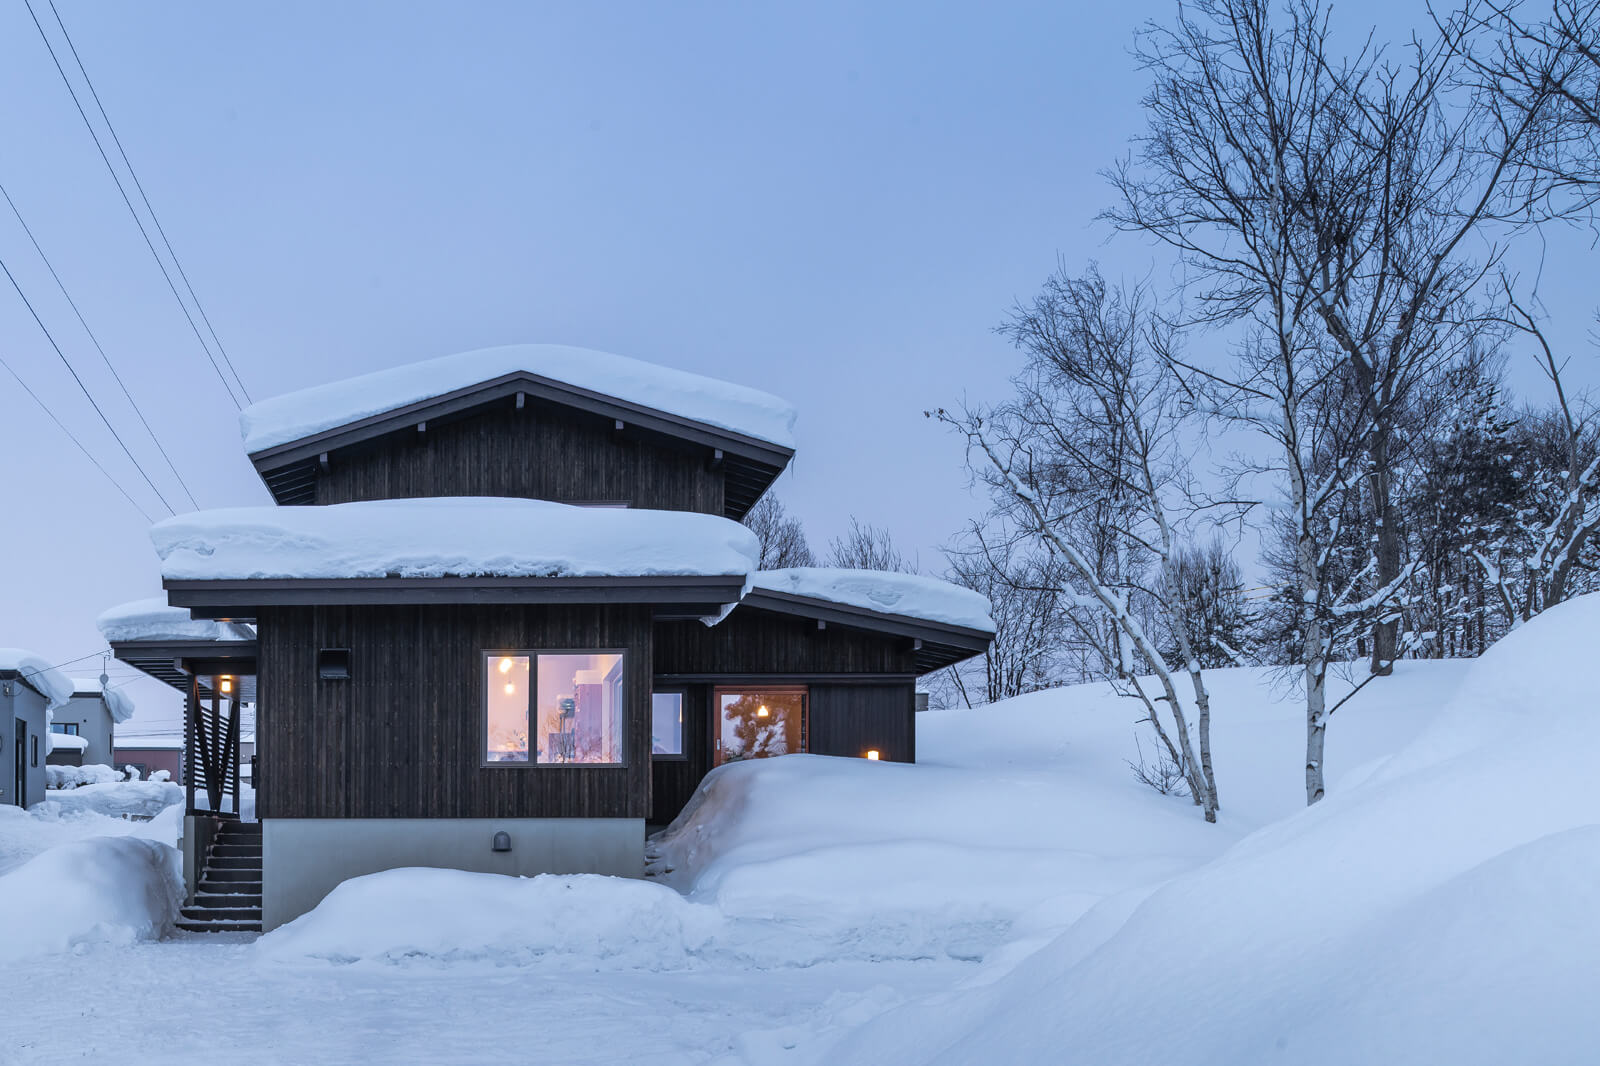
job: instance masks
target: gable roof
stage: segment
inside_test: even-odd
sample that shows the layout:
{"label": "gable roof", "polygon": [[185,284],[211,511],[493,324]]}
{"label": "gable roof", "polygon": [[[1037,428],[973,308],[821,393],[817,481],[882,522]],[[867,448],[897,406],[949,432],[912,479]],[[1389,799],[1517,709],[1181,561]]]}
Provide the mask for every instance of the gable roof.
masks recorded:
{"label": "gable roof", "polygon": [[17,648],[0,648],[0,678],[19,680],[44,697],[50,709],[63,704],[73,696],[73,683],[58,668],[52,667],[46,659],[25,649]]}
{"label": "gable roof", "polygon": [[502,404],[532,400],[588,413],[703,448],[726,464],[726,513],[741,518],[793,457],[795,409],[784,400],[757,390],[608,353],[561,345],[514,345],[472,351],[383,370],[290,393],[252,405],[240,414],[241,433],[250,459],[278,503],[311,503],[321,457],[428,422],[467,415]]}

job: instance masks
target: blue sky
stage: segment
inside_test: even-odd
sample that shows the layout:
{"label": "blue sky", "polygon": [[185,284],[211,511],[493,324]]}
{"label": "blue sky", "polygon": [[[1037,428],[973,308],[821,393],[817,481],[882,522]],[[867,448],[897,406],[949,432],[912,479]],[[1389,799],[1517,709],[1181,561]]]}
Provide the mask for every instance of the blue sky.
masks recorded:
{"label": "blue sky", "polygon": [[[960,443],[921,415],[926,406],[999,397],[1017,360],[990,329],[1062,259],[1074,269],[1097,257],[1112,275],[1151,271],[1152,249],[1108,234],[1092,220],[1109,196],[1098,174],[1137,131],[1143,79],[1127,54],[1138,21],[1172,12],[1172,3],[947,5],[525,4],[126,4],[57,0],[62,15],[195,287],[252,396],[258,398],[371,369],[502,342],[552,341],[600,348],[749,384],[787,397],[801,408],[799,457],[779,490],[819,548],[854,515],[885,526],[926,565],[981,504],[967,491]],[[267,502],[239,446],[235,411],[160,278],[20,0],[5,0],[0,13],[0,175],[204,507]],[[93,618],[105,606],[160,590],[144,521],[0,374],[0,437],[10,505],[1,536],[0,639],[63,661],[98,647]],[[95,419],[10,289],[0,290],[0,346],[13,364],[147,507],[160,509]],[[164,472],[14,221],[0,208],[0,252],[154,477]],[[1587,239],[1566,235],[1549,260],[1547,299],[1571,303],[1576,338],[1591,316]],[[1421,4],[1340,6],[1352,27],[1381,18],[1392,35],[1424,17]]]}

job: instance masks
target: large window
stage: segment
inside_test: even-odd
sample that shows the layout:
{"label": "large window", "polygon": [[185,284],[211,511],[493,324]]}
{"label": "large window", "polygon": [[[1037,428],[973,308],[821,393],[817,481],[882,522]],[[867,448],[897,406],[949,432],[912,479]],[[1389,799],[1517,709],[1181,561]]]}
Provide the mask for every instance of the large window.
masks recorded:
{"label": "large window", "polygon": [[652,693],[652,756],[683,757],[683,713],[684,693],[677,691]]}
{"label": "large window", "polygon": [[760,686],[735,688],[718,688],[715,695],[718,712],[718,730],[716,740],[716,764],[755,758],[762,758],[806,751],[808,742],[807,691],[803,686]]}
{"label": "large window", "polygon": [[587,652],[493,652],[485,654],[485,763],[496,765],[619,765],[625,762],[626,715],[623,682],[624,654],[618,650]]}

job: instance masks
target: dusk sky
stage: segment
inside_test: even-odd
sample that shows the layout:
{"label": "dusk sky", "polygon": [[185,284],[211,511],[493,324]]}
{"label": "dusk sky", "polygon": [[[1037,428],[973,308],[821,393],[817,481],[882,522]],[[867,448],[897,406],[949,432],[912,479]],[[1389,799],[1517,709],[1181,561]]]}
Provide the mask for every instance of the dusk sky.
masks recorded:
{"label": "dusk sky", "polygon": [[[1138,22],[1172,15],[1174,3],[969,5],[503,4],[120,4],[57,0],[62,17],[212,324],[253,399],[415,360],[496,344],[550,341],[597,348],[747,384],[786,397],[800,409],[798,458],[777,489],[819,550],[855,517],[884,526],[930,570],[943,565],[938,551],[983,505],[967,488],[960,441],[921,414],[928,406],[1000,398],[1018,359],[991,328],[1062,260],[1074,270],[1097,258],[1112,277],[1165,270],[1153,249],[1094,223],[1110,192],[1099,174],[1138,132],[1144,79],[1128,54]],[[0,4],[0,177],[203,508],[269,502],[241,449],[235,408],[167,289],[21,1]],[[161,591],[146,521],[0,370],[7,518],[1,533],[0,640],[63,663],[103,647],[93,621],[105,607]],[[0,256],[173,508],[191,509],[4,203],[0,201]],[[14,292],[0,277],[0,352],[153,518],[167,512],[106,432]],[[1591,384],[1592,254],[1585,234],[1547,255],[1543,293]],[[1350,3],[1338,15],[1355,32],[1381,17],[1389,38],[1423,22],[1422,4]],[[128,729],[170,718],[159,684],[130,688],[148,707]],[[1538,382],[1518,371],[1512,378],[1531,398]],[[66,672],[97,674],[93,657]],[[34,1],[56,41],[48,3]]]}

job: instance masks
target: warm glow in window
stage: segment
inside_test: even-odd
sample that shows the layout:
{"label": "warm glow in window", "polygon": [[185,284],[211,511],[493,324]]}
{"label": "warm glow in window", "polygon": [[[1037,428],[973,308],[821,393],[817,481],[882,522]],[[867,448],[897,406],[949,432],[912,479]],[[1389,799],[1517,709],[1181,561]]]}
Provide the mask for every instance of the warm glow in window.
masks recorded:
{"label": "warm glow in window", "polygon": [[529,732],[530,658],[525,656],[492,656],[487,659],[487,742],[486,761],[493,762],[527,763],[530,758]]}
{"label": "warm glow in window", "polygon": [[543,654],[537,655],[536,762],[555,764],[619,764],[624,762],[625,715],[622,653],[591,653],[587,654]]}
{"label": "warm glow in window", "polygon": [[678,692],[652,693],[652,755],[683,755],[683,694]]}

